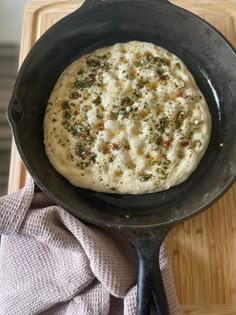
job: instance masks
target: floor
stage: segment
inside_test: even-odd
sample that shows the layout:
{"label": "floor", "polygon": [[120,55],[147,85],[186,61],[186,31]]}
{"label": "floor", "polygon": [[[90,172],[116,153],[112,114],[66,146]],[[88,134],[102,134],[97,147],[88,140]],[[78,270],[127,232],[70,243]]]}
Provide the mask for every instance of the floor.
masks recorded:
{"label": "floor", "polygon": [[0,44],[0,196],[1,196],[7,193],[8,180],[9,172],[10,159],[11,141],[11,130],[7,120],[7,116],[6,114],[7,108],[13,89],[17,72],[18,65],[18,61],[19,47],[11,45],[6,45]]}

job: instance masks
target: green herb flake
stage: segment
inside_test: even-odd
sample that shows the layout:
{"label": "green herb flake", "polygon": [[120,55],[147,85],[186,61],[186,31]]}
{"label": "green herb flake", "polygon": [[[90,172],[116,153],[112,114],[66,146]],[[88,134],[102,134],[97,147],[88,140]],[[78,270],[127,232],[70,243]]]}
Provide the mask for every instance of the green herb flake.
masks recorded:
{"label": "green herb flake", "polygon": [[74,88],[83,89],[90,87],[95,83],[95,76],[90,76],[92,77],[87,77],[82,80],[76,80],[74,83]]}
{"label": "green herb flake", "polygon": [[94,164],[96,161],[96,155],[92,155],[90,158],[90,162],[91,160]]}
{"label": "green herb flake", "polygon": [[101,62],[99,60],[92,58],[91,59],[87,59],[86,62],[87,66],[90,67],[97,67],[101,65]]}
{"label": "green herb flake", "polygon": [[133,102],[130,97],[127,96],[121,99],[121,106],[123,107],[130,106],[134,103]]}
{"label": "green herb flake", "polygon": [[73,125],[72,124],[69,128],[69,132],[74,136],[78,135],[79,133],[77,129],[77,126]]}
{"label": "green herb flake", "polygon": [[164,64],[164,60],[158,56],[156,56],[155,59],[157,61]]}
{"label": "green herb flake", "polygon": [[141,89],[149,82],[147,81],[142,78],[141,77],[137,83],[137,87],[140,89]]}
{"label": "green herb flake", "polygon": [[64,111],[63,114],[63,118],[67,120],[69,120],[71,117],[71,113],[68,111]]}
{"label": "green herb flake", "polygon": [[185,117],[185,113],[182,111],[181,111],[176,115],[175,122],[176,128],[180,128],[183,123]]}
{"label": "green herb flake", "polygon": [[84,145],[80,144],[78,144],[76,148],[76,152],[75,150],[77,156],[78,156],[83,160],[85,159],[88,153],[87,150]]}
{"label": "green herb flake", "polygon": [[98,97],[92,102],[97,105],[101,104],[101,97],[100,96],[96,96]]}
{"label": "green herb flake", "polygon": [[141,67],[144,63],[144,61],[143,60],[139,60],[134,63],[135,67]]}
{"label": "green herb flake", "polygon": [[70,107],[68,101],[64,101],[62,104],[62,108],[65,109],[69,109]]}
{"label": "green herb flake", "polygon": [[111,111],[110,114],[110,119],[113,120],[117,120],[118,116],[119,116],[119,112],[117,112]]}
{"label": "green herb flake", "polygon": [[157,129],[161,131],[162,134],[168,126],[169,122],[169,118],[168,117],[164,117],[160,119],[159,124],[157,128]]}
{"label": "green herb flake", "polygon": [[83,68],[82,70],[81,68],[77,73],[78,75],[82,75],[84,72]]}
{"label": "green herb flake", "polygon": [[109,163],[112,163],[113,162],[115,158],[114,157],[110,157],[109,159]]}
{"label": "green herb flake", "polygon": [[73,99],[78,99],[80,95],[78,92],[74,91],[72,93],[71,91],[70,98]]}
{"label": "green herb flake", "polygon": [[152,178],[154,176],[151,174],[143,174],[145,175],[141,175],[139,178],[141,182],[145,182]]}

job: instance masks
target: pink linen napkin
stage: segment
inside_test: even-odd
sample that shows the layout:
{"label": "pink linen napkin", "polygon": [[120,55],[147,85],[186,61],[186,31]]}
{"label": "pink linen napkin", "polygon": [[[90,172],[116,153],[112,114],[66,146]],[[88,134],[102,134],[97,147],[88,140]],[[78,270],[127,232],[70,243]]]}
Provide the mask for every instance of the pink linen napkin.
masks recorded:
{"label": "pink linen napkin", "polygon": [[[136,299],[136,286],[137,264],[134,250],[125,238],[113,231],[86,225],[71,215],[60,207],[56,206],[41,192],[36,192],[33,180],[29,178],[26,185],[22,190],[4,197],[0,198],[0,232],[1,236],[0,251],[0,315],[31,315],[35,314],[66,315],[135,315]],[[172,276],[170,263],[163,245],[160,256],[160,264],[171,315],[178,315],[182,314],[176,294]]]}

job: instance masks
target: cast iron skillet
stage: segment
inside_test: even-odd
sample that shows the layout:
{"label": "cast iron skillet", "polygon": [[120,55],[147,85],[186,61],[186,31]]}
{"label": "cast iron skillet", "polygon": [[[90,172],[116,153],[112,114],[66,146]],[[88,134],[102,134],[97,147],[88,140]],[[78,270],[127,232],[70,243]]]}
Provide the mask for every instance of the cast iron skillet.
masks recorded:
{"label": "cast iron skillet", "polygon": [[[33,47],[20,70],[8,112],[17,147],[28,170],[38,185],[51,199],[77,217],[85,221],[101,226],[109,227],[119,231],[129,239],[136,249],[139,261],[137,315],[149,314],[151,291],[157,314],[167,315],[169,313],[159,267],[157,263],[159,249],[164,238],[174,225],[199,213],[211,205],[226,192],[236,179],[236,145],[234,138],[236,131],[236,95],[236,55],[234,50],[224,37],[205,21],[187,11],[177,7],[165,0],[87,0],[82,7],[53,26]],[[48,98],[60,73],[76,58],[99,47],[131,40],[138,40],[151,42],[164,47],[182,58],[193,74],[209,105],[212,117],[212,133],[209,147],[197,170],[182,184],[163,192],[135,196],[99,193],[74,187],[56,172],[49,162],[45,154],[43,140],[43,119]],[[155,268],[155,277],[151,276]]]}

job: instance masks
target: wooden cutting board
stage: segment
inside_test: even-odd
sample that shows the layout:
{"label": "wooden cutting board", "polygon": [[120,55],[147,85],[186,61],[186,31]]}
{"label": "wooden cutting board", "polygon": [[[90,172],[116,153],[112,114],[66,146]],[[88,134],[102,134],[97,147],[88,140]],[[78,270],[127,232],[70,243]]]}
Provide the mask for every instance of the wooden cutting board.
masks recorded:
{"label": "wooden cutting board", "polygon": [[[236,315],[236,309],[236,188],[236,184],[228,193],[212,207],[197,217],[177,226],[168,236],[166,241],[169,254],[172,258],[173,270],[177,293],[184,310],[184,314],[193,315]],[[20,65],[34,43],[50,26],[63,17],[80,7],[83,1],[79,0],[36,0],[30,2],[25,9],[20,58]],[[230,0],[173,0],[172,2],[197,14],[211,23],[223,33],[236,48],[236,1]],[[9,192],[15,191],[24,185],[27,174],[17,152],[13,141],[9,185]]]}

